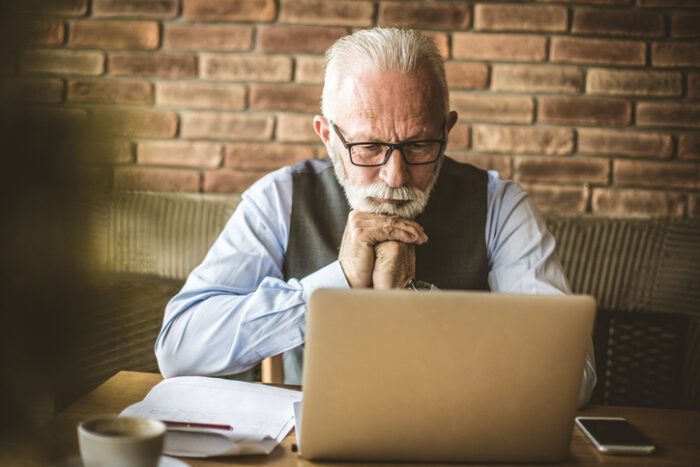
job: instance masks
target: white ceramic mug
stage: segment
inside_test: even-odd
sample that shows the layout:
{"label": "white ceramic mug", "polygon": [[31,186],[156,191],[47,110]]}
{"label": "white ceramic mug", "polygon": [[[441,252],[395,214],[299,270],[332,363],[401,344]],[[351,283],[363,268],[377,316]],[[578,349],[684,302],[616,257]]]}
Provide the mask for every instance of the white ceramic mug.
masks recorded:
{"label": "white ceramic mug", "polygon": [[129,417],[119,417],[115,415],[96,417],[78,424],[78,437],[81,456],[85,467],[156,467],[163,450],[164,437],[167,427],[160,421]]}

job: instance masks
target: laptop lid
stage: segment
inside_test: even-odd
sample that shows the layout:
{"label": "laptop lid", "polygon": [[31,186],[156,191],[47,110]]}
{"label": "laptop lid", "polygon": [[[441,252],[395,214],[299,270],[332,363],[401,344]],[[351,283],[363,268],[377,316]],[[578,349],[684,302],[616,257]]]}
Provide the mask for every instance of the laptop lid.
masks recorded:
{"label": "laptop lid", "polygon": [[303,380],[301,455],[307,459],[481,462],[555,462],[567,458],[587,349],[592,331],[596,304],[591,296],[514,295],[456,291],[427,292],[326,289],[312,293],[308,308]]}

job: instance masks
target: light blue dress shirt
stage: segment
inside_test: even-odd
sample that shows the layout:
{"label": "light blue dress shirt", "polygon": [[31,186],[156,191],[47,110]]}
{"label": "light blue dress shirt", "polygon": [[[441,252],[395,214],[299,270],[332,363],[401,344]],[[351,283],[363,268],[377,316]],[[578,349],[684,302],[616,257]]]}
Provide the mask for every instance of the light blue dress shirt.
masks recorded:
{"label": "light blue dress shirt", "polygon": [[[244,371],[265,358],[291,349],[304,343],[306,302],[316,288],[345,288],[350,287],[337,260],[305,277],[283,280],[282,267],[289,234],[292,194],[292,177],[290,168],[286,167],[265,176],[243,193],[241,202],[201,264],[192,271],[182,289],[166,306],[163,325],[155,344],[155,350],[160,370],[165,377],[184,375],[229,375]],[[555,251],[555,242],[527,194],[515,182],[501,180],[497,172],[489,171],[485,236],[490,270],[488,280],[491,291],[505,293],[546,294],[569,294],[570,289]],[[583,405],[588,402],[596,380],[592,345],[588,353],[579,403]]]}

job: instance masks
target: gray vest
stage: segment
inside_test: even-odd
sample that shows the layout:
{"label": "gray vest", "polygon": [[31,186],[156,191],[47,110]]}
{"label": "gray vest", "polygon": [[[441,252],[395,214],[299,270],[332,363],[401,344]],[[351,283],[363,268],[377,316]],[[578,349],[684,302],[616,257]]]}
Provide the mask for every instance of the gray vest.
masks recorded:
{"label": "gray vest", "polygon": [[[442,289],[488,290],[487,276],[489,271],[485,235],[488,177],[486,172],[467,164],[458,163],[446,156],[440,175],[424,212],[415,219],[424,229],[429,238],[427,243],[416,248],[416,278],[430,283]],[[292,166],[293,192],[290,232],[283,267],[284,279],[301,278],[337,260],[341,241],[350,208],[346,200],[343,189],[337,181],[330,159],[321,160],[309,159]],[[285,384],[301,384],[303,350],[301,346],[284,353]]]}

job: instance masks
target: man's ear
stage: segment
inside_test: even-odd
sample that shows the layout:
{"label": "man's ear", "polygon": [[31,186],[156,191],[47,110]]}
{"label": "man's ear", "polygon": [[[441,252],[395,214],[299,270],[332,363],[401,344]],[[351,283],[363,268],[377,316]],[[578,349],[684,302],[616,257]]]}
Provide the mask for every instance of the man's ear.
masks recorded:
{"label": "man's ear", "polygon": [[447,131],[449,134],[449,132],[453,127],[456,123],[458,118],[458,115],[456,111],[450,111],[448,115],[446,123],[447,127]]}
{"label": "man's ear", "polygon": [[328,148],[330,137],[330,127],[326,118],[321,115],[315,115],[313,121],[314,130],[318,136],[319,136],[323,143]]}

